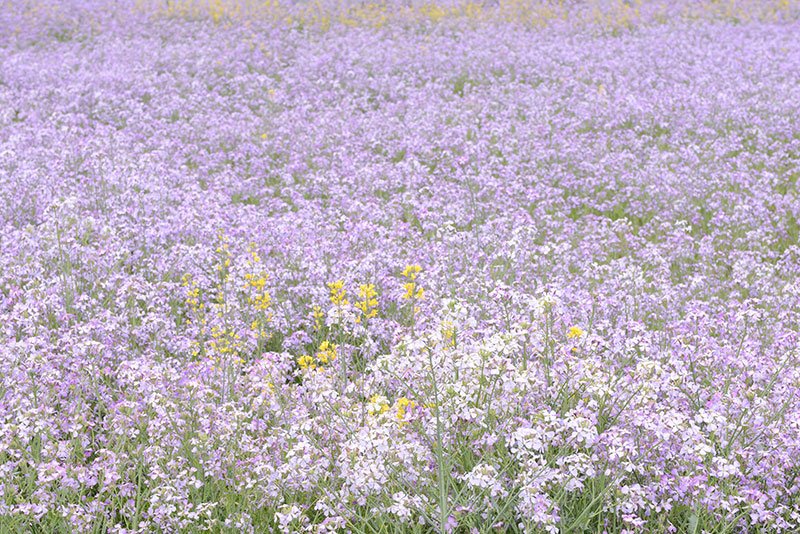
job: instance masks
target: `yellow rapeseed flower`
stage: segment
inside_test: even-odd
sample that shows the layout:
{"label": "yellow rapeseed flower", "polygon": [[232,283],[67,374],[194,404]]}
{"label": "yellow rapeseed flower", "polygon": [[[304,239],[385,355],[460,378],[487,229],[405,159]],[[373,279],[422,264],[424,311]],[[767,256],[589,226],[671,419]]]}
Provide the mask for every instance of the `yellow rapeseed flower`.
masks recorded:
{"label": "yellow rapeseed flower", "polygon": [[403,298],[407,300],[417,299],[422,299],[424,296],[424,289],[417,284],[416,280],[417,276],[423,269],[417,264],[411,264],[406,266],[402,272],[402,276],[408,280],[402,285],[405,291]]}
{"label": "yellow rapeseed flower", "polygon": [[416,404],[415,402],[405,397],[401,397],[396,400],[396,417],[398,421],[403,422],[408,411],[413,409]]}
{"label": "yellow rapeseed flower", "polygon": [[326,364],[336,359],[337,355],[337,346],[327,341],[323,341],[320,346],[316,355],[316,359],[322,364]]}
{"label": "yellow rapeseed flower", "polygon": [[315,324],[315,328],[319,331],[322,327],[322,320],[324,316],[320,306],[314,305],[312,308],[312,316]]}
{"label": "yellow rapeseed flower", "polygon": [[[377,293],[373,284],[363,284],[359,286],[358,293],[360,299],[354,306],[361,311],[365,319],[369,319],[377,316],[377,307],[378,303],[377,298]],[[359,317],[355,320],[360,323],[361,317]]]}
{"label": "yellow rapeseed flower", "polygon": [[331,282],[327,284],[330,291],[330,299],[331,303],[337,306],[345,306],[349,303],[346,297],[346,290],[344,286],[344,282],[341,280],[336,280],[338,281]]}
{"label": "yellow rapeseed flower", "polygon": [[441,332],[444,339],[448,345],[454,347],[456,344],[456,327],[453,323],[449,321],[443,322]]}
{"label": "yellow rapeseed flower", "polygon": [[403,298],[407,300],[416,299],[422,299],[424,296],[424,288],[420,287],[414,282],[408,282],[403,284],[403,287],[405,291]]}
{"label": "yellow rapeseed flower", "polygon": [[578,326],[571,326],[566,334],[568,339],[580,338],[585,335],[585,331]]}
{"label": "yellow rapeseed flower", "polygon": [[421,266],[417,264],[409,264],[403,269],[402,276],[411,280],[415,280],[418,273],[420,273],[422,270]]}
{"label": "yellow rapeseed flower", "polygon": [[303,355],[298,358],[297,362],[301,369],[314,369],[315,367],[314,360],[311,356],[307,355]]}
{"label": "yellow rapeseed flower", "polygon": [[384,413],[388,411],[389,409],[388,399],[382,395],[375,394],[370,397],[367,408],[370,415],[379,415]]}

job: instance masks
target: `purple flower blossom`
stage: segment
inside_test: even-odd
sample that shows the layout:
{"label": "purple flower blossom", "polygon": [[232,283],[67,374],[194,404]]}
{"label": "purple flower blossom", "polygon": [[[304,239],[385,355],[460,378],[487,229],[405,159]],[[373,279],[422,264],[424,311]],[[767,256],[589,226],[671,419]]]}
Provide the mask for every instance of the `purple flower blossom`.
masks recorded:
{"label": "purple flower blossom", "polygon": [[790,2],[557,3],[553,2],[246,2],[62,0],[48,3],[0,1],[0,369],[0,531],[150,532],[229,531],[335,532],[425,528],[443,531],[795,531],[800,529],[800,371],[798,346],[800,318],[800,46],[797,7]]}

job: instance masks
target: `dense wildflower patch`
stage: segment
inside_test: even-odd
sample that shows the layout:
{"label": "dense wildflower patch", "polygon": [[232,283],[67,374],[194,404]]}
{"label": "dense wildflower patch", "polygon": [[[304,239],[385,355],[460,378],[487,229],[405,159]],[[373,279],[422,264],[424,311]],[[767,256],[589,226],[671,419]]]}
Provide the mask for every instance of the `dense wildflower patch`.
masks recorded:
{"label": "dense wildflower patch", "polygon": [[248,2],[0,2],[0,532],[795,532],[800,530],[800,83],[800,27],[794,2],[507,2],[310,3]]}

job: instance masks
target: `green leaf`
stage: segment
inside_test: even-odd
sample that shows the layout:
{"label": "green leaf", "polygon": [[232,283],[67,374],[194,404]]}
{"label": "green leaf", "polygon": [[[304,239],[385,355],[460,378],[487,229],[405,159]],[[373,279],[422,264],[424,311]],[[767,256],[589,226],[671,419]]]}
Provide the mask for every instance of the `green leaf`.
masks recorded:
{"label": "green leaf", "polygon": [[694,513],[689,517],[688,524],[688,534],[696,534],[698,530],[699,519],[696,513]]}

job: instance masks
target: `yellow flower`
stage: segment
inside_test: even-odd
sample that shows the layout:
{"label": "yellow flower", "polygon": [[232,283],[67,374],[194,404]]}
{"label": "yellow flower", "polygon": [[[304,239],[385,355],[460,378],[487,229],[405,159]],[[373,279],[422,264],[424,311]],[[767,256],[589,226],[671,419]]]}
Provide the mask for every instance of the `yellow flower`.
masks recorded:
{"label": "yellow flower", "polygon": [[255,248],[255,245],[251,244],[248,249],[252,259],[247,262],[249,266],[257,272],[253,273],[246,273],[244,276],[245,280],[244,289],[247,290],[251,288],[255,291],[255,296],[249,297],[249,301],[260,311],[266,310],[271,303],[271,298],[269,292],[265,290],[266,285],[269,275],[265,272],[260,264],[261,260]]}
{"label": "yellow flower", "polygon": [[417,276],[423,269],[417,264],[412,264],[406,266],[402,272],[402,276],[409,280],[402,285],[405,291],[403,298],[407,300],[418,299],[422,299],[424,296],[424,289],[417,284],[416,281]]}
{"label": "yellow flower", "polygon": [[411,280],[415,280],[418,273],[420,273],[422,270],[421,266],[417,264],[410,264],[405,267],[402,273],[402,276]]}
{"label": "yellow flower", "polygon": [[382,395],[375,394],[371,397],[367,406],[368,412],[372,415],[380,415],[388,411],[389,409],[388,399]]}
{"label": "yellow flower", "polygon": [[[365,319],[369,319],[377,316],[377,307],[378,303],[377,298],[377,293],[373,284],[361,284],[358,291],[360,300],[355,304],[356,308],[362,311]],[[356,319],[357,323],[361,321],[361,317]]]}
{"label": "yellow flower", "polygon": [[249,262],[253,265],[256,265],[261,263],[261,259],[257,252],[255,243],[251,243],[248,247],[248,250],[251,256],[251,261]]}
{"label": "yellow flower", "polygon": [[456,328],[454,324],[449,321],[443,322],[441,332],[444,339],[449,346],[455,347],[456,343]]}
{"label": "yellow flower", "polygon": [[241,336],[233,330],[228,328],[221,328],[214,326],[211,331],[212,340],[208,343],[211,349],[217,351],[220,355],[233,354],[237,354],[242,348]]}
{"label": "yellow flower", "polygon": [[254,306],[256,310],[261,311],[265,311],[270,308],[271,300],[271,295],[267,292],[262,293],[258,294],[257,293],[255,297],[251,298],[251,302]]}
{"label": "yellow flower", "polygon": [[344,283],[341,279],[327,284],[329,288],[330,292],[330,299],[331,303],[337,306],[344,306],[350,303],[348,301],[346,298],[346,290],[344,287]]}
{"label": "yellow flower", "polygon": [[324,316],[320,306],[314,305],[312,308],[312,314],[315,324],[316,329],[319,330],[322,328],[322,320]]}
{"label": "yellow flower", "polygon": [[301,369],[315,369],[314,361],[312,357],[307,355],[303,355],[298,358],[297,362]]}
{"label": "yellow flower", "polygon": [[337,355],[337,346],[328,342],[329,341],[323,341],[320,346],[316,355],[317,360],[322,364],[326,364],[336,359]]}
{"label": "yellow flower", "polygon": [[569,339],[580,338],[584,336],[585,335],[585,331],[581,328],[577,326],[571,326],[568,331],[567,334],[567,338]]}
{"label": "yellow flower", "polygon": [[420,287],[414,282],[407,282],[402,285],[405,291],[403,298],[408,300],[415,299],[422,299],[424,296],[424,288]]}
{"label": "yellow flower", "polygon": [[416,404],[415,402],[405,397],[402,397],[396,400],[396,417],[398,421],[403,422],[408,411],[414,408]]}

